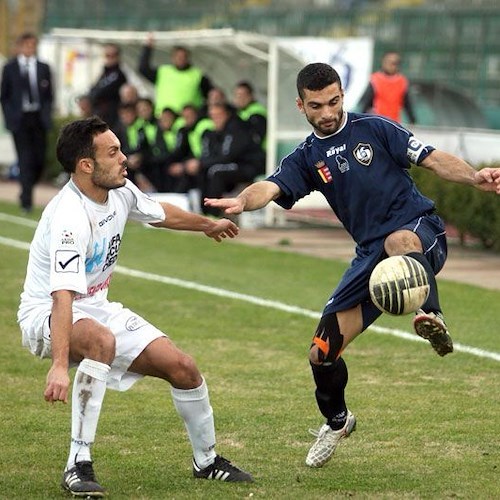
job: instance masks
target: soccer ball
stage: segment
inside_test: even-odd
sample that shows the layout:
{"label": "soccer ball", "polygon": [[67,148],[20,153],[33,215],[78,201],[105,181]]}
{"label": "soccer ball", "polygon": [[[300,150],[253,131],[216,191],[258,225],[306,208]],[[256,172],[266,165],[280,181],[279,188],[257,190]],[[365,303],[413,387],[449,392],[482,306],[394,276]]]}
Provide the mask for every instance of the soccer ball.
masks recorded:
{"label": "soccer ball", "polygon": [[430,288],[427,273],[422,265],[416,260],[405,255],[389,257],[379,262],[370,275],[369,288],[371,298],[376,307],[383,312],[393,315],[402,315],[411,313],[416,311],[424,304],[428,297]]}

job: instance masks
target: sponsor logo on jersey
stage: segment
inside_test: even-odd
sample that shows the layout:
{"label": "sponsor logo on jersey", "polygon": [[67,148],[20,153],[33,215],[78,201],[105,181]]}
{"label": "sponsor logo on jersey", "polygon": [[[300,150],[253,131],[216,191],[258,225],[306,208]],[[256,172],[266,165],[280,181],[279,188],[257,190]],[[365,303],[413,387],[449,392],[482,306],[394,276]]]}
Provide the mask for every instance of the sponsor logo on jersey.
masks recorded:
{"label": "sponsor logo on jersey", "polygon": [[112,211],[114,212],[110,214],[103,219],[98,223],[99,227],[101,227],[107,223],[108,222],[112,220],[116,215],[116,211]]}
{"label": "sponsor logo on jersey", "polygon": [[420,140],[412,136],[411,135],[408,142],[407,153],[407,157],[410,162],[416,164],[422,152],[426,147]]}
{"label": "sponsor logo on jersey", "polygon": [[335,156],[336,163],[337,161],[337,166],[340,172],[343,173],[347,172],[350,168],[348,160],[344,157],[340,155]]}
{"label": "sponsor logo on jersey", "polygon": [[125,327],[127,331],[133,331],[137,330],[148,323],[142,318],[137,316],[132,316],[127,319]]}
{"label": "sponsor logo on jersey", "polygon": [[94,295],[99,292],[108,288],[111,280],[112,275],[111,273],[104,281],[99,283],[95,285],[93,285],[87,288],[87,293],[84,295],[80,294],[76,294],[75,296],[75,300],[80,300],[84,298],[93,296]]}
{"label": "sponsor logo on jersey", "polygon": [[118,253],[120,248],[121,242],[121,238],[119,233],[112,237],[109,243],[106,257],[104,266],[101,271],[105,271],[109,267],[115,263],[118,257]]}
{"label": "sponsor logo on jersey", "polygon": [[85,269],[88,274],[92,272],[101,265],[104,259],[104,255],[106,246],[106,238],[103,238],[101,245],[97,242],[94,243],[93,253],[91,257],[86,259],[85,264]]}
{"label": "sponsor logo on jersey", "polygon": [[55,253],[55,272],[60,273],[79,273],[79,266],[80,256],[78,252],[74,250],[57,250]]}
{"label": "sponsor logo on jersey", "polygon": [[345,151],[346,150],[346,146],[344,143],[343,145],[336,147],[333,146],[326,151],[326,156],[329,157],[333,156]]}
{"label": "sponsor logo on jersey", "polygon": [[72,232],[65,230],[63,230],[61,236],[61,244],[64,245],[74,245],[75,243],[75,241]]}
{"label": "sponsor logo on jersey", "polygon": [[325,162],[321,160],[316,163],[315,166],[319,175],[324,183],[330,183],[334,180],[333,179],[332,175],[328,167],[325,163]]}
{"label": "sponsor logo on jersey", "polygon": [[373,158],[373,150],[370,144],[363,143],[359,143],[354,150],[353,153],[354,156],[359,163],[365,166],[369,166]]}

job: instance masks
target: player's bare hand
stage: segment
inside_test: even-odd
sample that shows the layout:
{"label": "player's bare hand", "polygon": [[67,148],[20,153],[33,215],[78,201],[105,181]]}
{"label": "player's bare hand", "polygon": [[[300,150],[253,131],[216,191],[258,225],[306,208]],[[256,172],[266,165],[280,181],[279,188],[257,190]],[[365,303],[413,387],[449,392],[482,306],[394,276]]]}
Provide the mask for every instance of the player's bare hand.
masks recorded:
{"label": "player's bare hand", "polygon": [[59,401],[67,403],[70,381],[67,369],[60,367],[52,366],[49,371],[47,377],[44,395],[45,401],[53,403]]}
{"label": "player's bare hand", "polygon": [[488,168],[488,167],[477,171],[475,174],[476,184],[477,188],[484,191],[495,192],[500,195],[500,169],[496,168]]}
{"label": "player's bare hand", "polygon": [[238,214],[242,213],[244,209],[243,202],[241,199],[236,197],[237,198],[204,198],[204,206],[214,207],[218,208],[223,209],[226,214]]}
{"label": "player's bare hand", "polygon": [[233,238],[238,235],[239,229],[237,225],[233,222],[227,219],[221,219],[216,221],[212,221],[213,223],[210,228],[204,231],[206,235],[211,238],[215,239],[215,241],[220,242],[226,237]]}

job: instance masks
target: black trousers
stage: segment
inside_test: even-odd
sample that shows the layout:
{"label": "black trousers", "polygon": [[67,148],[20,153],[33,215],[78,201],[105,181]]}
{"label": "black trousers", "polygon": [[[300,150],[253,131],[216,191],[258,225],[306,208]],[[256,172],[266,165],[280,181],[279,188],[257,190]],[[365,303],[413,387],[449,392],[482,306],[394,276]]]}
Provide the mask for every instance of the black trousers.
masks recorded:
{"label": "black trousers", "polygon": [[21,207],[27,210],[32,209],[33,199],[33,189],[35,185],[41,178],[44,169],[47,139],[47,131],[43,126],[38,112],[23,113],[21,125],[17,131],[13,133],[13,137],[17,154],[19,169],[19,179],[21,187],[20,200]]}

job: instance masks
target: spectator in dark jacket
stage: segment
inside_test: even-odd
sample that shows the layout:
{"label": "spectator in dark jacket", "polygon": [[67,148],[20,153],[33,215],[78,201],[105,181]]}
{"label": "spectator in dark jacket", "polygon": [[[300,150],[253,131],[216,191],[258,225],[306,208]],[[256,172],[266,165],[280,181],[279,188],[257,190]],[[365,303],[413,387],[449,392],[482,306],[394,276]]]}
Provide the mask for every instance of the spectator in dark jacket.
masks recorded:
{"label": "spectator in dark jacket", "polygon": [[243,120],[247,122],[264,150],[266,149],[267,115],[267,110],[265,106],[260,103],[255,99],[253,86],[248,81],[241,81],[236,84],[233,93],[233,102],[238,112],[238,116]]}
{"label": "spectator in dark jacket", "polygon": [[[220,198],[226,193],[231,192],[241,184],[250,183],[258,176],[265,173],[265,154],[252,133],[248,124],[239,118],[231,106],[224,104],[214,104],[209,107],[209,117],[213,121],[215,130],[206,132],[203,136],[202,143],[202,151],[200,159],[200,173],[202,193],[202,198]],[[211,207],[204,207],[205,213],[216,215],[220,214],[219,209]]]}
{"label": "spectator in dark jacket", "polygon": [[121,54],[120,47],[115,44],[106,44],[104,47],[105,64],[101,75],[95,84],[90,90],[89,94],[92,104],[93,113],[100,117],[104,121],[113,129],[117,124],[118,118],[118,109],[120,102],[120,88],[127,80],[125,75],[120,66],[120,58]]}
{"label": "spectator in dark jacket", "polygon": [[196,212],[201,212],[200,198],[201,194],[200,185],[200,160],[202,149],[202,139],[207,130],[213,130],[214,126],[212,121],[208,118],[201,116],[197,108],[191,105],[186,105],[183,109],[180,117],[176,123],[176,147],[174,152],[170,156],[171,161],[167,171],[169,177],[179,179],[175,184],[175,192],[185,192],[189,194],[192,200],[191,209]]}

